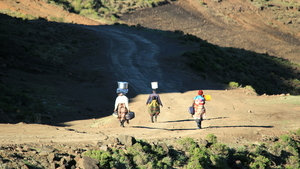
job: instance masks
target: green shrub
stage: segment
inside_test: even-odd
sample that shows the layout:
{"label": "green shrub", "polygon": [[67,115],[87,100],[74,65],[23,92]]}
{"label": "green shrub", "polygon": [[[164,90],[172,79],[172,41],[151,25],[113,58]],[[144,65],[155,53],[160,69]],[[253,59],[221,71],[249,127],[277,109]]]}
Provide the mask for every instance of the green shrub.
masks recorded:
{"label": "green shrub", "polygon": [[212,155],[222,156],[223,157],[228,157],[229,153],[229,148],[225,145],[220,143],[216,143],[214,144],[210,147],[210,151]]}
{"label": "green shrub", "polygon": [[297,168],[298,169],[300,168],[300,163],[299,156],[290,156],[287,160],[287,164],[286,168],[295,169]]}
{"label": "green shrub", "polygon": [[253,158],[253,162],[251,162],[249,166],[250,166],[251,169],[265,169],[270,167],[270,163],[271,164],[269,159],[261,155],[257,155],[259,156]]}
{"label": "green shrub", "polygon": [[167,156],[168,157],[164,157],[161,162],[167,165],[168,166],[173,166],[173,161],[171,157]]}
{"label": "green shrub", "polygon": [[133,156],[133,161],[137,166],[141,166],[147,164],[149,162],[148,159],[147,154],[142,152]]}
{"label": "green shrub", "polygon": [[300,136],[300,130],[299,128],[296,132],[296,135],[299,136]]}
{"label": "green shrub", "polygon": [[285,147],[285,151],[287,152],[292,156],[299,156],[299,153],[297,147],[294,146],[296,145],[288,145]]}
{"label": "green shrub", "polygon": [[216,155],[212,155],[211,157],[210,155],[210,159],[212,162],[212,166],[214,166],[214,168],[219,169],[230,169],[230,168],[227,163],[227,159],[221,156]]}
{"label": "green shrub", "polygon": [[193,150],[198,147],[198,144],[192,139],[194,138],[187,137],[182,139],[181,139],[177,141],[181,146],[181,149],[184,151],[191,152],[195,151]]}
{"label": "green shrub", "polygon": [[205,147],[201,147],[199,148],[195,148],[191,154],[190,153],[190,157],[188,165],[193,166],[195,165],[195,162],[197,162],[202,166],[205,168],[206,167],[210,165],[211,163],[210,158],[209,160],[210,155],[208,151]]}
{"label": "green shrub", "polygon": [[247,85],[243,88],[248,89],[255,91],[255,90],[251,85]]}
{"label": "green shrub", "polygon": [[277,142],[273,144],[265,144],[263,143],[259,145],[253,144],[235,148],[230,148],[223,144],[217,142],[217,137],[210,133],[207,137],[210,143],[212,143],[210,147],[200,146],[191,138],[182,138],[175,143],[176,149],[172,146],[169,147],[169,153],[165,154],[162,150],[162,147],[157,144],[150,144],[141,140],[137,141],[137,143],[130,147],[125,151],[113,148],[108,151],[90,150],[82,154],[99,160],[101,168],[127,168],[150,169],[188,168],[207,168],[226,169],[237,167],[232,165],[239,163],[239,167],[258,169],[273,168],[282,168],[283,165],[286,168],[299,168],[299,144],[289,145],[296,142],[292,137],[283,134],[281,142]]}
{"label": "green shrub", "polygon": [[128,154],[124,154],[126,153],[122,150],[118,150],[112,149],[113,153],[112,154],[112,161],[110,161],[114,163],[110,164],[111,168],[115,167],[116,168],[132,168],[133,164],[132,163],[132,155]]}
{"label": "green shrub", "polygon": [[239,83],[235,82],[229,82],[228,86],[234,88],[238,88],[239,87]]}
{"label": "green shrub", "polygon": [[170,149],[169,152],[169,154],[173,161],[173,166],[176,167],[181,167],[185,164],[187,163],[188,158],[189,157],[185,156],[185,153],[181,151],[178,151],[174,149]]}
{"label": "green shrub", "polygon": [[213,144],[217,143],[217,137],[216,136],[212,134],[208,134],[206,137],[206,139],[207,139],[209,143]]}
{"label": "green shrub", "polygon": [[99,161],[100,168],[101,167],[106,168],[110,168],[110,161],[114,160],[113,159],[110,153],[111,152],[106,151],[96,150],[90,150],[88,151],[84,153],[83,152],[83,156],[87,156],[92,158],[100,160]]}
{"label": "green shrub", "polygon": [[277,143],[271,145],[268,147],[268,151],[272,154],[276,156],[280,156],[282,151],[283,151],[283,150],[285,146],[286,145],[279,142],[275,142]]}
{"label": "green shrub", "polygon": [[194,160],[192,161],[191,161],[188,163],[186,168],[189,169],[202,169],[205,167],[201,167],[203,166],[198,162],[200,161]]}
{"label": "green shrub", "polygon": [[291,136],[287,135],[281,135],[280,137],[281,141],[285,143],[287,145],[291,146],[295,148],[297,147],[297,142],[292,139]]}

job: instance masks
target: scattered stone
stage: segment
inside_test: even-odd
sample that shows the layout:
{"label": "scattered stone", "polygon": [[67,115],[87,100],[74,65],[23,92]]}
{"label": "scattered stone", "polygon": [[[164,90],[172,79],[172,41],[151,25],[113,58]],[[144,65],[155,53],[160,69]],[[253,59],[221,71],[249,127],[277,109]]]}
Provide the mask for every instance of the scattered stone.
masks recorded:
{"label": "scattered stone", "polygon": [[168,155],[169,153],[169,149],[166,143],[162,143],[159,145],[163,148],[164,152],[164,155]]}
{"label": "scattered stone", "polygon": [[109,150],[108,149],[108,146],[106,145],[101,145],[100,150],[105,151]]}
{"label": "scattered stone", "polygon": [[47,157],[47,158],[49,162],[53,162],[55,158],[55,153],[50,153]]}
{"label": "scattered stone", "polygon": [[124,145],[129,146],[131,146],[136,143],[136,139],[134,137],[126,135],[120,135],[118,138],[119,142]]}
{"label": "scattered stone", "polygon": [[77,165],[75,165],[81,169],[99,169],[98,165],[99,163],[99,161],[95,159],[89,157],[83,156],[85,157],[81,158],[77,161]]}

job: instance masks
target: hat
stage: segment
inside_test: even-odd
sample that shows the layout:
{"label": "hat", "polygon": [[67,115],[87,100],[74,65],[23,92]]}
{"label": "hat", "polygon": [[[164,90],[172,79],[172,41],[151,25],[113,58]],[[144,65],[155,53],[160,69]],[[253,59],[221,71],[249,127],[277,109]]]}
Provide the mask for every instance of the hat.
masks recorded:
{"label": "hat", "polygon": [[201,90],[199,90],[198,93],[198,95],[203,95],[203,91]]}

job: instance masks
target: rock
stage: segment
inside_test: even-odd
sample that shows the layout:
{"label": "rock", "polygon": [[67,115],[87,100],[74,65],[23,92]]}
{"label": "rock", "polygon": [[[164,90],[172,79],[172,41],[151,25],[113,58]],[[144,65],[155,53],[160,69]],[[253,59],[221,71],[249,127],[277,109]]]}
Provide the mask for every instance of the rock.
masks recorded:
{"label": "rock", "polygon": [[169,151],[169,149],[166,143],[162,143],[159,145],[163,148],[164,152],[164,155],[168,155]]}
{"label": "rock", "polygon": [[56,169],[56,166],[54,162],[51,162],[50,164],[50,168],[48,169]]}
{"label": "rock", "polygon": [[204,147],[208,147],[209,143],[208,140],[204,139],[199,139],[199,140],[198,144],[204,146]]}
{"label": "rock", "polygon": [[134,137],[126,135],[120,135],[118,138],[119,142],[124,145],[129,146],[131,146],[136,143],[136,139]]}
{"label": "rock", "polygon": [[108,149],[108,146],[106,145],[101,145],[100,150],[105,151],[109,150]]}
{"label": "rock", "polygon": [[99,163],[99,161],[95,159],[89,157],[83,156],[85,157],[80,158],[77,162],[76,168],[77,167],[81,169],[99,169],[98,165]]}
{"label": "rock", "polygon": [[54,153],[50,153],[47,157],[47,158],[50,163],[54,161],[55,157],[55,154]]}

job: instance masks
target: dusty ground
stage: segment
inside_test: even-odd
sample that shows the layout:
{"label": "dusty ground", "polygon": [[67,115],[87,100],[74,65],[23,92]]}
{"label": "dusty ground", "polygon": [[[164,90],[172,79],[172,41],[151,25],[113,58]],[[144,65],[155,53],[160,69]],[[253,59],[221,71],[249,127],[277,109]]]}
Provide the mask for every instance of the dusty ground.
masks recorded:
{"label": "dusty ground", "polygon": [[[70,63],[64,72],[45,76],[20,72],[13,70],[8,70],[9,77],[2,77],[3,84],[12,81],[17,84],[20,79],[38,83],[49,83],[61,97],[65,97],[65,105],[72,107],[75,111],[59,113],[52,112],[52,119],[42,118],[40,124],[28,124],[24,123],[12,124],[0,124],[0,144],[43,143],[93,143],[108,137],[113,137],[123,134],[130,135],[140,139],[172,140],[183,137],[204,138],[208,134],[215,134],[220,142],[233,144],[238,143],[261,142],[282,134],[299,129],[299,114],[300,110],[299,97],[282,95],[278,96],[257,96],[254,91],[242,89],[226,90],[224,86],[203,80],[182,64],[179,55],[184,51],[195,47],[193,46],[182,46],[173,39],[143,31],[114,26],[87,26],[97,24],[74,19],[74,23],[87,25],[82,27],[93,31],[95,35],[101,42],[97,45],[93,43],[86,52],[87,56]],[[192,2],[180,1],[179,3],[142,11],[120,18],[125,22],[131,24],[137,24],[154,29],[171,30],[180,30],[197,34],[199,37],[221,46],[229,46],[243,48],[260,52],[267,52],[273,55],[299,61],[299,48],[299,34],[288,35],[273,29],[269,32],[267,28],[262,29],[245,24],[244,27],[234,22],[225,24],[219,20],[220,18],[209,17],[208,13],[201,8],[195,8]],[[116,95],[117,81],[129,81],[129,87],[130,109],[136,113],[136,118],[123,128],[119,127],[117,120],[111,116]],[[203,89],[204,93],[212,96],[212,100],[207,102],[207,115],[203,123],[203,129],[198,130],[187,110],[198,89]],[[151,123],[145,102],[151,90],[150,81],[158,81],[161,98],[164,105],[157,123]],[[2,8],[4,2],[7,8],[18,8],[25,11],[24,6],[19,6],[8,1],[0,1]],[[97,72],[93,79],[81,81],[80,77],[86,76],[86,72]],[[83,49],[78,55],[86,54]],[[251,18],[247,18],[247,22],[251,23]],[[43,1],[33,1],[42,4]],[[27,0],[20,0],[21,4]],[[31,6],[36,3],[30,3]]]}

